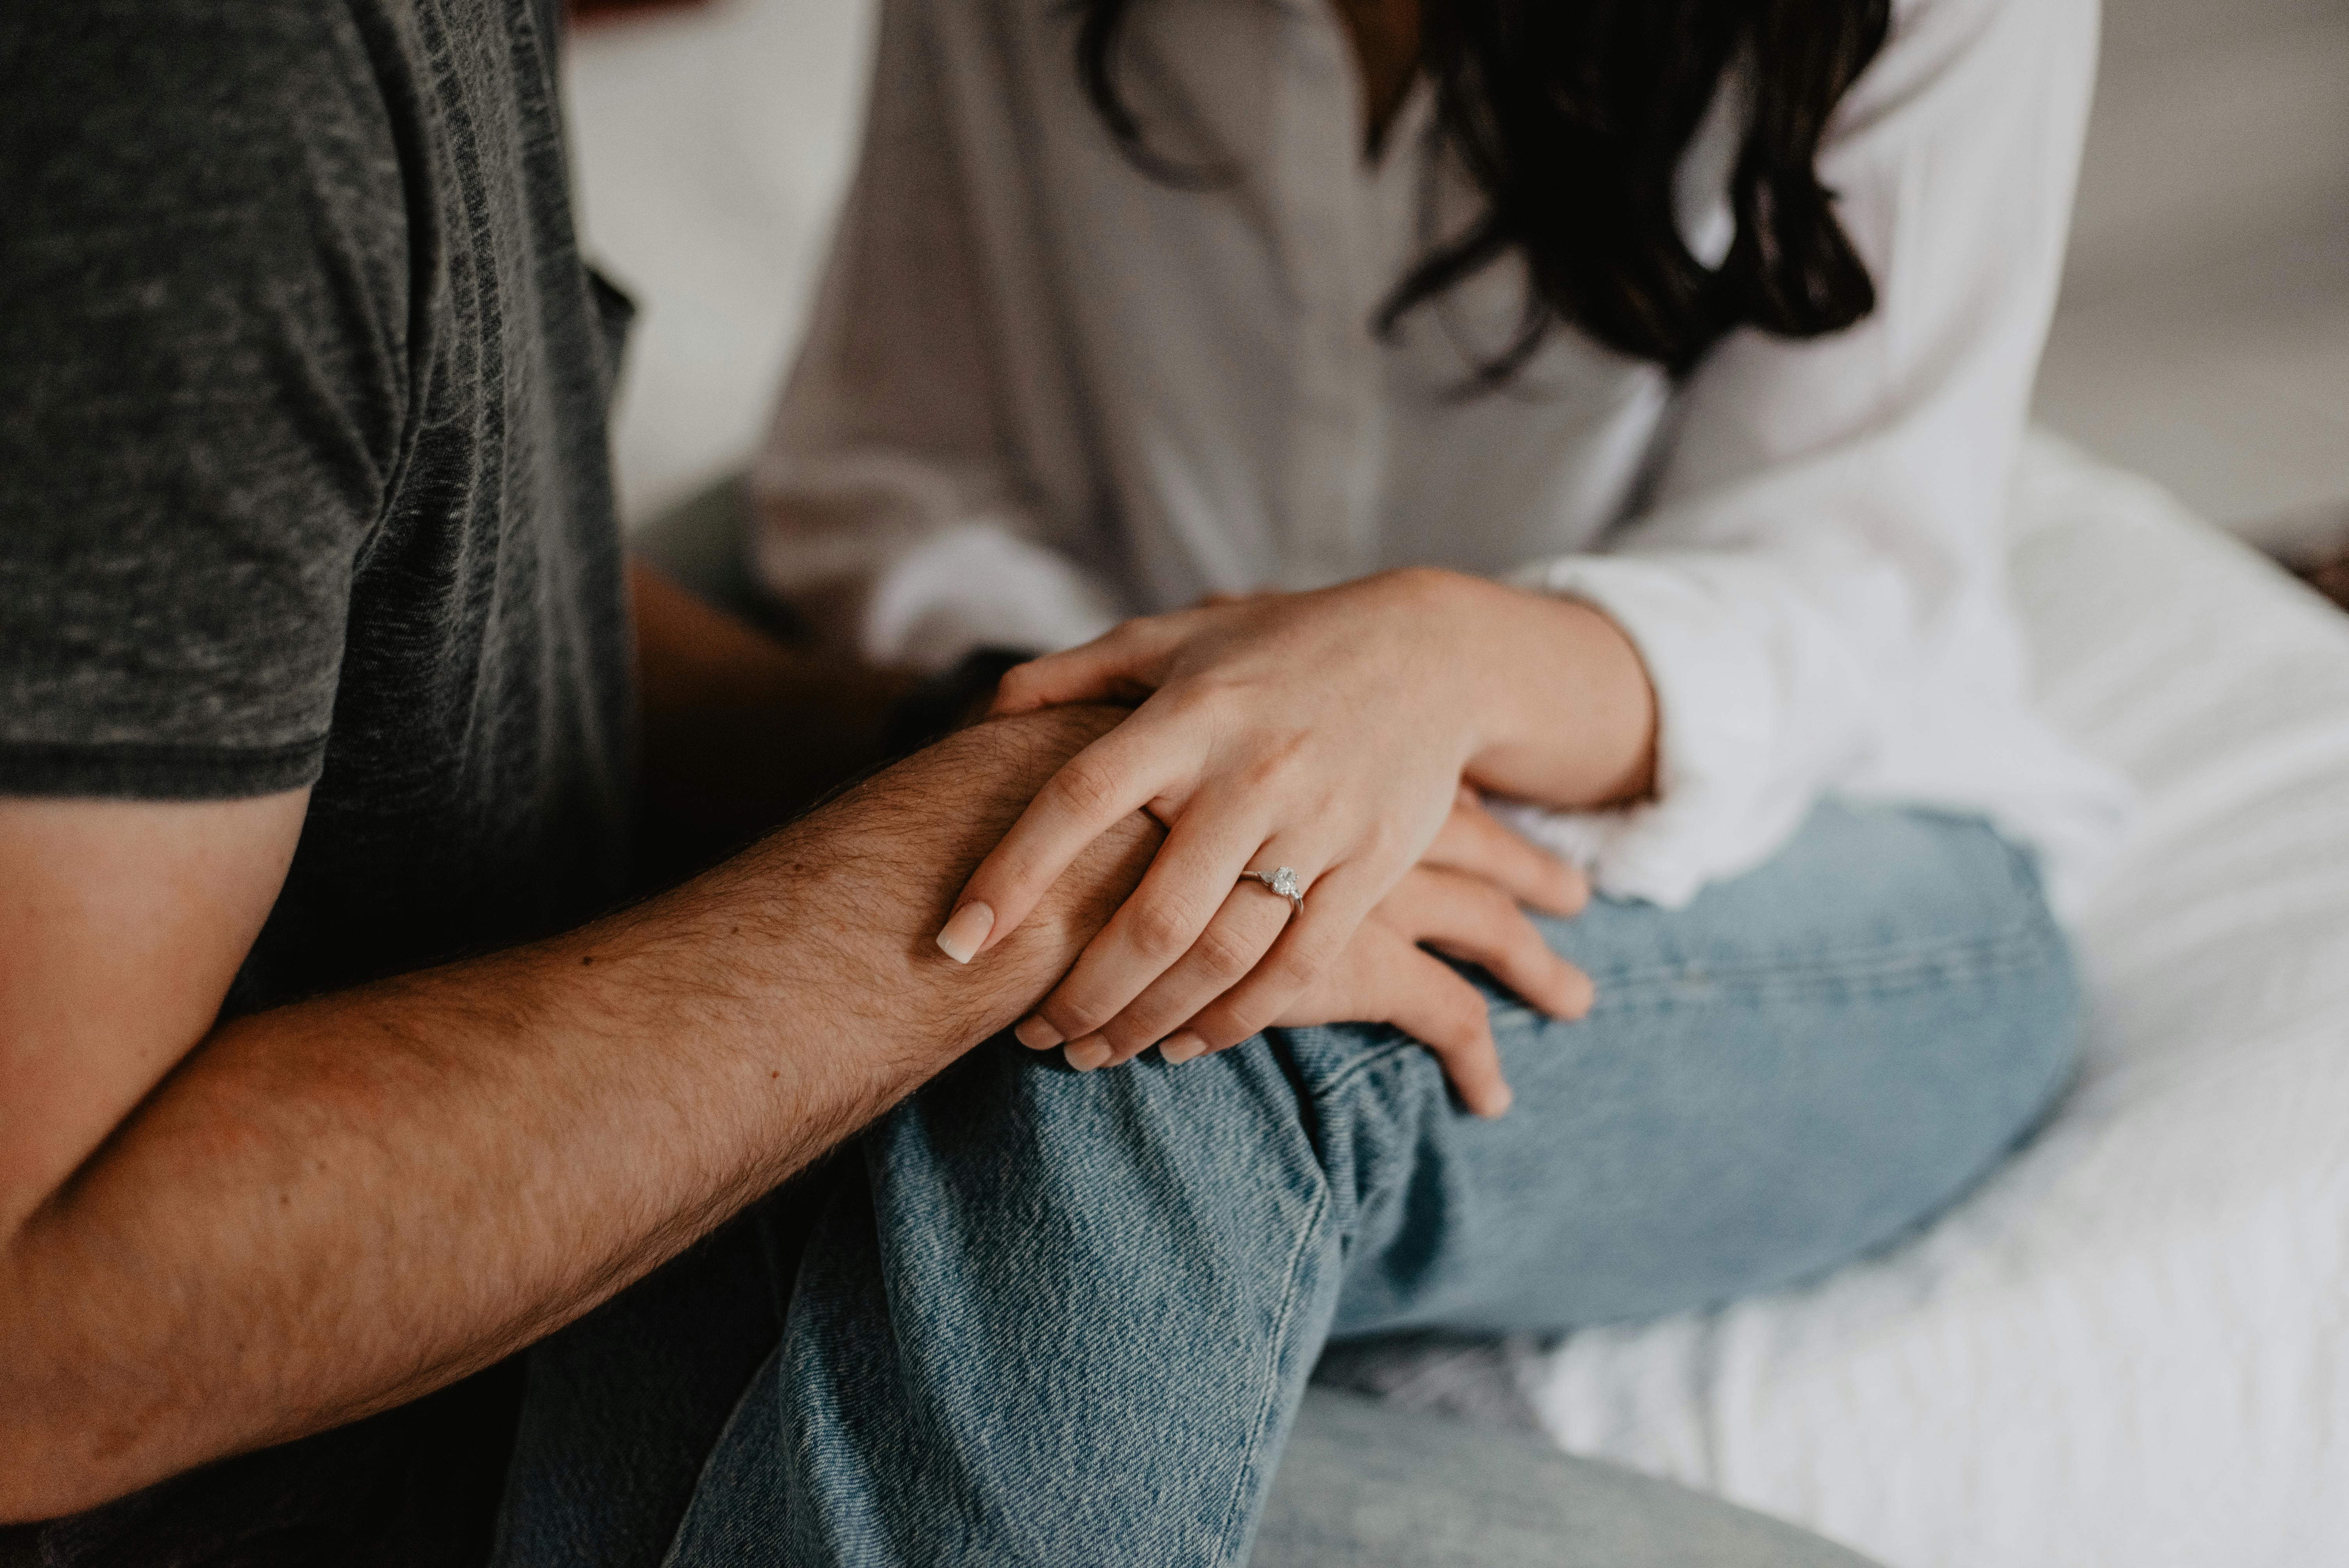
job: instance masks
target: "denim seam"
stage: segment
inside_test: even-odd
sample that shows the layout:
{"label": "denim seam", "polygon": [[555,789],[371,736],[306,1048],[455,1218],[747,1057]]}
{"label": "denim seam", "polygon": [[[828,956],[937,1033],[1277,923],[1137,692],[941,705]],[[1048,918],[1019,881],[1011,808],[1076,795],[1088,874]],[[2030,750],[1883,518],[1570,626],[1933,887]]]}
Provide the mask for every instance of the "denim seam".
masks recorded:
{"label": "denim seam", "polygon": [[[1266,1450],[1268,1431],[1282,1403],[1278,1361],[1299,1306],[1303,1262],[1319,1223],[1326,1218],[1331,1199],[1329,1181],[1315,1163],[1316,1187],[1314,1201],[1299,1229],[1287,1268],[1283,1292],[1267,1346],[1262,1386],[1273,1390],[1255,1420],[1239,1452],[1258,1456]],[[1249,1502],[1256,1491],[1256,1468],[1253,1463],[1243,1466],[1236,1480],[1233,1496],[1220,1529],[1226,1563],[1240,1562],[1236,1553],[1244,1542]]]}
{"label": "denim seam", "polygon": [[[1991,938],[1973,937],[1953,942],[1918,943],[1812,960],[1802,965],[1751,964],[1718,968],[1702,965],[1662,965],[1593,976],[1599,996],[1593,1011],[1629,1011],[1635,1006],[1661,1009],[1686,1004],[1711,1005],[1849,988],[1868,982],[1872,995],[1889,995],[1949,980],[1961,966],[1977,975],[2033,965],[2064,939],[2053,922],[2041,921]],[[1414,1039],[1405,1037],[1361,1054],[1319,1087],[1316,1098],[1326,1099],[1351,1087],[1360,1078],[1400,1056],[1424,1048]],[[1490,999],[1495,1012],[1514,1011],[1547,1022],[1547,1016],[1505,995]],[[1704,995],[1692,999],[1678,993],[1692,966],[1702,970]],[[1611,990],[1634,989],[1648,993],[1636,1002],[1608,1002]]]}
{"label": "denim seam", "polygon": [[1407,1054],[1423,1051],[1427,1048],[1413,1037],[1403,1035],[1395,1040],[1368,1051],[1346,1065],[1345,1068],[1327,1081],[1317,1093],[1317,1098],[1326,1099],[1350,1087],[1357,1080],[1376,1068]]}
{"label": "denim seam", "polygon": [[2021,930],[1996,938],[1912,946],[1867,954],[1833,955],[1798,964],[1746,964],[1719,967],[1699,960],[1592,975],[1599,995],[1595,1010],[1612,1010],[1609,999],[1627,992],[1650,994],[1640,998],[1648,1005],[1671,1005],[1691,983],[1702,988],[1707,1003],[1731,998],[1797,995],[1864,987],[1875,995],[1888,995],[1948,982],[2040,966],[2062,939],[2052,926]]}

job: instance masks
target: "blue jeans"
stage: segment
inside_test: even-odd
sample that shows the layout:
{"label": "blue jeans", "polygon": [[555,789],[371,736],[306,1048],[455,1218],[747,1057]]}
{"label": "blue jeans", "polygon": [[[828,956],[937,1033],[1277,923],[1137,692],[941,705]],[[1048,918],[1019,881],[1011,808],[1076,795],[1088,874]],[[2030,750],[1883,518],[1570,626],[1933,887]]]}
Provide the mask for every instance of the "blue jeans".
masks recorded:
{"label": "blue jeans", "polygon": [[2043,1117],[2070,1073],[2079,999],[2070,958],[2027,857],[1971,820],[1828,803],[1773,862],[1675,913],[1605,902],[1546,934],[1597,981],[1598,1007],[1582,1024],[1549,1022],[1495,992],[1492,1014],[1516,1108],[1495,1124],[1460,1112],[1431,1057],[1392,1029],[1355,1026],[1279,1031],[1211,1059],[1079,1075],[1002,1039],[977,1051],[860,1140],[802,1251],[766,1217],[728,1241],[739,1263],[687,1262],[732,1284],[652,1283],[649,1317],[623,1301],[541,1350],[508,1506],[503,1562],[737,1564],[1221,1564],[1244,1563],[1309,1375],[1328,1340],[1406,1329],[1555,1330],[1678,1311],[1806,1279],[1900,1235],[1968,1190]]}

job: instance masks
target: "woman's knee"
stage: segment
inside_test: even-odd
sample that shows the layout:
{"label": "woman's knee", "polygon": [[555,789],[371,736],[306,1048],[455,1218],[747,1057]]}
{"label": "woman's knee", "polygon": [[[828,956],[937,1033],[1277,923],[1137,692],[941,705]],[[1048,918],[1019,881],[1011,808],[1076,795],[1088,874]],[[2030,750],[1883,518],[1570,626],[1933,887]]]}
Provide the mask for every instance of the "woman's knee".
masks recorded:
{"label": "woman's knee", "polygon": [[1150,1053],[1121,1066],[1084,1073],[1070,1068],[1058,1052],[1031,1053],[1007,1036],[983,1046],[885,1119],[867,1140],[874,1157],[903,1180],[936,1184],[984,1200],[990,1194],[1017,1194],[1030,1203],[1057,1193],[1100,1209],[1142,1208],[1242,1181],[1302,1188],[1319,1180],[1306,1113],[1280,1057],[1264,1038],[1177,1067]]}

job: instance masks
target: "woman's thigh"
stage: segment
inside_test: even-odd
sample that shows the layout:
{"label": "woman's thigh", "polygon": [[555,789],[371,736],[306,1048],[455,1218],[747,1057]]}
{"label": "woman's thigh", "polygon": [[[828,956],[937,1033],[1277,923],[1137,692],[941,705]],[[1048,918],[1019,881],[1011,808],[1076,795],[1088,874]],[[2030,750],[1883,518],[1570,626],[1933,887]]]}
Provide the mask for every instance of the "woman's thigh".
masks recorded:
{"label": "woman's thigh", "polygon": [[1550,1329],[1664,1314],[1795,1282],[1878,1245],[1933,1214],[1974,1184],[2037,1123],[2069,1077],[2079,1005],[2072,961],[2027,857],[1972,819],[1828,803],[1773,861],[1675,912],[1607,902],[1548,930],[1555,946],[1594,976],[1599,1002],[1585,1022],[1547,1021],[1496,994],[1493,1016],[1516,1107],[1500,1122],[1478,1122],[1450,1105],[1433,1061],[1406,1041],[1358,1029],[1295,1031],[1287,1041],[1316,1113],[1327,1169],[1364,1174],[1350,1204],[1346,1281],[1334,1329],[1341,1336],[1436,1326],[1473,1330]]}

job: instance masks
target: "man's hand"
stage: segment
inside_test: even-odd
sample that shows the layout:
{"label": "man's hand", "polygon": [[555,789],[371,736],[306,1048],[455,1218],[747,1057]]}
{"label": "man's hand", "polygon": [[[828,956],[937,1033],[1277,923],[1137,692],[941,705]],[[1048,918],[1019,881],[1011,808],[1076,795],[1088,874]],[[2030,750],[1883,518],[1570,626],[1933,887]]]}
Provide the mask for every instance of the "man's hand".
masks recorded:
{"label": "man's hand", "polygon": [[208,809],[8,805],[0,837],[0,1089],[8,1214],[0,1242],[0,1524],[81,1510],[210,1460],[331,1427],[429,1392],[533,1342],[631,1283],[862,1126],[1035,1002],[1136,882],[1158,834],[1137,818],[1077,865],[984,973],[952,965],[929,940],[956,889],[1047,778],[1120,716],[1070,709],[967,731],[885,773],[682,889],[561,939],[210,1027],[212,1016],[274,895],[301,820],[297,799]]}

